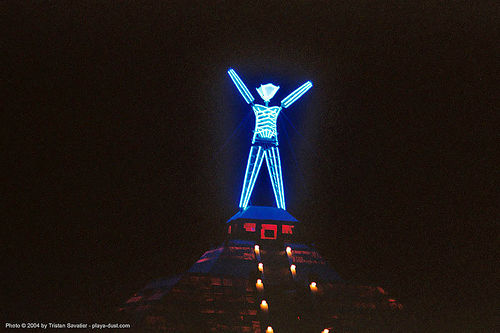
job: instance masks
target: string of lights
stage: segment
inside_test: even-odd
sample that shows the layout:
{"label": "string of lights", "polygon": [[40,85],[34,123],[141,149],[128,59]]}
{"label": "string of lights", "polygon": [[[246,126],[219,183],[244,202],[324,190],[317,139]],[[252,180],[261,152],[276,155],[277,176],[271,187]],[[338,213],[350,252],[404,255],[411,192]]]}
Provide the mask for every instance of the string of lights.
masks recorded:
{"label": "string of lights", "polygon": [[[254,246],[254,252],[257,263],[257,267],[261,277],[257,278],[257,279],[255,284],[259,299],[259,307],[262,314],[267,320],[264,326],[267,326],[266,332],[274,332],[272,327],[273,326],[269,325],[271,322],[271,318],[269,318],[270,309],[270,305],[268,301],[266,296],[266,292],[264,286],[264,282],[270,282],[265,278],[264,271],[264,264],[260,261],[262,261],[261,253],[261,249],[260,245],[256,244]],[[284,253],[286,256],[289,264],[291,277],[295,282],[297,278],[297,267],[293,259],[293,249],[288,245],[285,249]],[[310,281],[308,288],[313,296],[318,293],[318,283],[315,281]],[[320,333],[329,333],[331,329],[326,328]],[[295,284],[296,288],[298,286]]]}

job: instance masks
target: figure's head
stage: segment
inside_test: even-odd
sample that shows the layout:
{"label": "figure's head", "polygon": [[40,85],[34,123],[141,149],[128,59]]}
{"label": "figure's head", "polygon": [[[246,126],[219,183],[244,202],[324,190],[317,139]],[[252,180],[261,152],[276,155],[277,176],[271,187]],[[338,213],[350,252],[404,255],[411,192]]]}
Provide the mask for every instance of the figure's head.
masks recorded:
{"label": "figure's head", "polygon": [[279,88],[279,86],[276,86],[271,83],[267,83],[269,84],[262,85],[258,88],[256,88],[256,89],[261,97],[265,102],[269,102],[275,94]]}

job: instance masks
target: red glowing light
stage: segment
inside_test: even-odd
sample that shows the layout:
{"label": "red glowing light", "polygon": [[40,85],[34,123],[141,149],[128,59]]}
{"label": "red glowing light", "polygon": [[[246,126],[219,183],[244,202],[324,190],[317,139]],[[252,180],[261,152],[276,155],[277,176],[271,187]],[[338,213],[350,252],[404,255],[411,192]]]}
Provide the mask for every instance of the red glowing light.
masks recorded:
{"label": "red glowing light", "polygon": [[228,234],[231,234],[231,226],[229,226],[228,229]]}
{"label": "red glowing light", "polygon": [[131,298],[125,303],[130,303],[140,301],[138,300],[142,299],[142,296],[135,296]]}
{"label": "red glowing light", "polygon": [[295,227],[291,225],[282,225],[282,234],[293,234],[293,230],[291,230]]}
{"label": "red glowing light", "polygon": [[196,262],[196,263],[200,263],[214,259],[212,258],[202,258],[197,261]]}
{"label": "red glowing light", "polygon": [[[261,239],[276,239],[277,235],[277,225],[271,224],[262,224],[261,233]],[[268,231],[272,231],[272,233],[270,232]]]}
{"label": "red glowing light", "polygon": [[244,223],[244,229],[248,232],[255,232],[255,230],[256,224],[254,223]]}

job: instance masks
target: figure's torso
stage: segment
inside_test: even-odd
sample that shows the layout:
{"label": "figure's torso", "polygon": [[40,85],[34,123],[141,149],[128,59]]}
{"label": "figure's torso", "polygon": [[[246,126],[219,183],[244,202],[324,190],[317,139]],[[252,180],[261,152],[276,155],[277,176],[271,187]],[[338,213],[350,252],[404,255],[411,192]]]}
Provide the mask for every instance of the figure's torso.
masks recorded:
{"label": "figure's torso", "polygon": [[265,141],[269,141],[274,143],[278,143],[277,136],[277,130],[276,126],[277,118],[281,109],[281,106],[268,107],[263,105],[255,104],[252,108],[254,112],[256,119],[255,125],[255,129],[252,144],[260,140]]}

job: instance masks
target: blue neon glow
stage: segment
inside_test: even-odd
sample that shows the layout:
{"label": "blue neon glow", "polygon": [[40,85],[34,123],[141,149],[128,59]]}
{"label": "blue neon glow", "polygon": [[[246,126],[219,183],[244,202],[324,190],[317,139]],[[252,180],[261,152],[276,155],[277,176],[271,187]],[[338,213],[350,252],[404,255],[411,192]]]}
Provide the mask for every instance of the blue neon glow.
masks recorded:
{"label": "blue neon glow", "polygon": [[258,174],[262,163],[263,155],[261,146],[251,146],[245,174],[245,176],[242,193],[241,194],[239,207],[246,207],[250,198],[250,195],[252,191]]}
{"label": "blue neon glow", "polygon": [[273,173],[274,169],[271,165],[271,164],[269,160],[269,153],[268,151],[264,152],[266,153],[265,158],[266,156],[266,163],[268,171],[272,186],[273,191],[277,206],[279,208],[281,204],[281,200],[278,199],[278,193],[276,189],[275,182],[274,174]]}
{"label": "blue neon glow", "polygon": [[269,102],[274,96],[280,87],[270,83],[263,85],[256,89],[266,105],[254,104],[254,98],[240,78],[233,69],[229,69],[228,74],[247,103],[251,104],[256,118],[255,124],[255,128],[247,163],[239,205],[242,210],[247,208],[255,184],[264,159],[265,159],[274,194],[277,207],[286,210],[280,156],[278,147],[277,126],[276,127],[277,119],[282,108],[287,108],[297,100],[312,87],[312,83],[308,81],[283,99],[280,106],[268,106]]}
{"label": "blue neon glow", "polygon": [[252,106],[256,118],[255,123],[254,135],[253,136],[252,143],[255,143],[257,141],[269,141],[273,143],[278,141],[277,136],[277,130],[276,126],[278,115],[282,108],[277,106],[271,107],[256,104]]}
{"label": "blue neon glow", "polygon": [[228,69],[228,73],[236,87],[247,103],[248,104],[252,104],[255,99],[243,82],[237,74],[233,69]]}
{"label": "blue neon glow", "polygon": [[277,175],[277,179],[279,191],[279,194],[281,202],[281,207],[282,209],[286,209],[285,204],[284,190],[283,186],[282,171],[280,159],[279,149],[276,147],[274,147],[274,152],[276,165]]}
{"label": "blue neon glow", "polygon": [[240,197],[239,207],[245,206],[244,205],[244,203],[246,195],[246,191],[248,191],[250,178],[248,175],[253,173],[253,168],[255,164],[255,158],[253,157],[255,153],[255,149],[260,151],[261,147],[259,146],[251,146],[247,162],[244,181],[243,186],[243,190]]}
{"label": "blue neon glow", "polygon": [[283,184],[281,173],[281,167],[279,159],[279,151],[277,147],[272,147],[266,151],[266,162],[276,202],[278,208],[286,209],[284,197]]}
{"label": "blue neon glow", "polygon": [[269,102],[275,94],[279,88],[279,86],[276,86],[271,83],[264,85],[262,85],[258,88],[256,88],[257,91],[261,97],[265,102]]}
{"label": "blue neon glow", "polygon": [[284,99],[283,99],[281,103],[282,107],[287,108],[292,104],[304,94],[312,87],[312,82],[308,81],[305,83],[289,95]]}
{"label": "blue neon glow", "polygon": [[272,146],[265,148],[259,145],[253,145],[250,149],[249,157],[246,169],[244,183],[240,199],[240,208],[245,209],[248,205],[249,200],[264,159],[265,159],[271,182],[276,202],[278,208],[286,209],[283,186],[279,150],[276,146]]}

